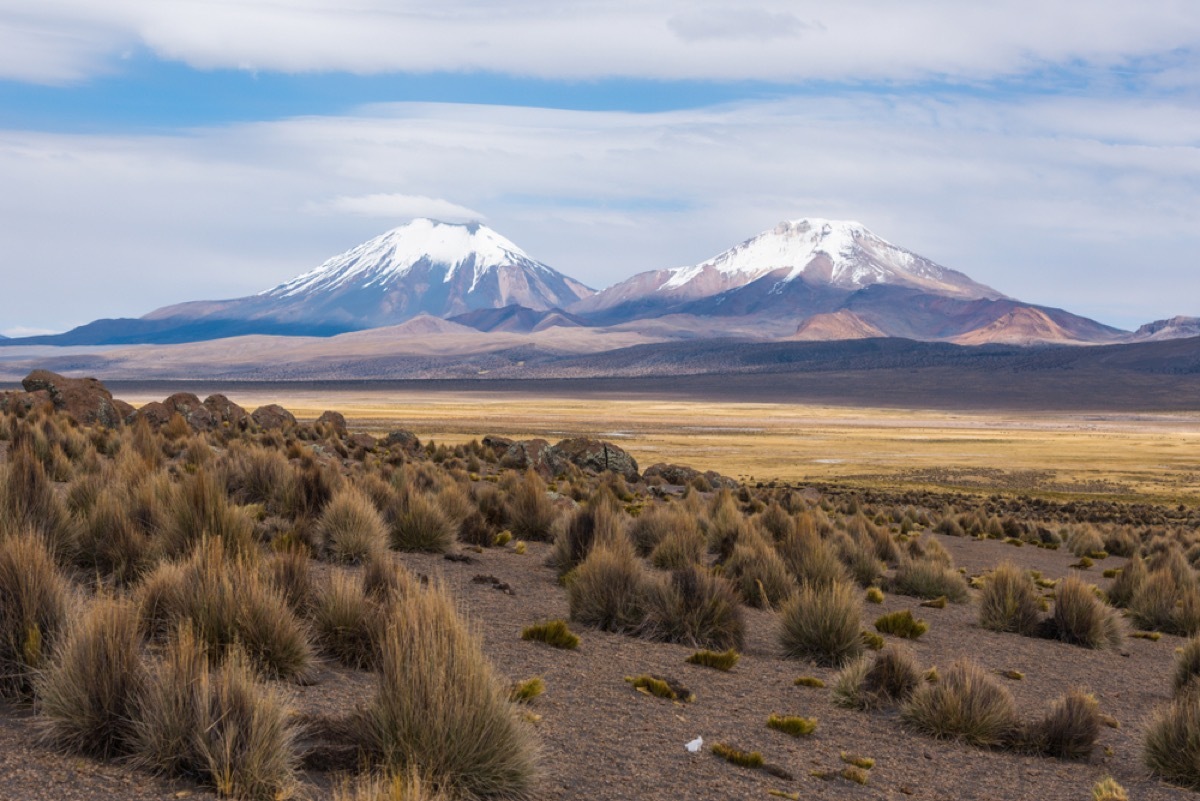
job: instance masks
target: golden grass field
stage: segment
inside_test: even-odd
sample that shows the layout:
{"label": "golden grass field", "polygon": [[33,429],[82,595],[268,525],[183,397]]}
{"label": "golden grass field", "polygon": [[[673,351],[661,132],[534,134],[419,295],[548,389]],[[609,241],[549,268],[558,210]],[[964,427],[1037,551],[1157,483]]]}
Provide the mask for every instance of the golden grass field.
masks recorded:
{"label": "golden grass field", "polygon": [[[682,463],[738,477],[793,482],[831,482],[877,486],[1025,492],[1059,497],[1103,495],[1109,497],[1191,503],[1200,501],[1200,413],[1127,414],[991,413],[855,408],[814,405],[568,397],[534,397],[527,394],[360,390],[339,391],[271,388],[229,396],[249,409],[277,401],[301,419],[313,419],[326,409],[341,410],[353,427],[378,434],[402,427],[416,432],[422,439],[453,444],[492,434],[516,438],[541,437],[551,441],[580,434],[612,440],[633,453],[642,468],[661,461]],[[157,398],[127,397],[135,406]]]}

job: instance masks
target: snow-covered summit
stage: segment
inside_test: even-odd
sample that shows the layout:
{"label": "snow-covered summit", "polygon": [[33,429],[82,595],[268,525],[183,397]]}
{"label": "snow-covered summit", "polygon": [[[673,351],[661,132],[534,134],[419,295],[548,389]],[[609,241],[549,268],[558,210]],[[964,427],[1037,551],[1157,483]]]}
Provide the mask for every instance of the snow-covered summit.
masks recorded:
{"label": "snow-covered summit", "polygon": [[658,290],[669,292],[683,287],[707,274],[718,273],[724,284],[744,284],[783,269],[788,270],[781,280],[790,281],[802,277],[809,281],[847,289],[858,289],[874,284],[914,285],[923,289],[955,295],[994,296],[998,294],[966,277],[886,241],[874,234],[859,222],[806,218],[784,222],[698,265],[676,269]]}
{"label": "snow-covered summit", "polygon": [[337,289],[349,285],[364,288],[374,286],[383,287],[407,275],[418,264],[440,267],[442,282],[449,283],[464,269],[471,269],[468,291],[475,289],[485,274],[502,267],[515,266],[546,274],[554,272],[551,268],[532,259],[518,246],[482,223],[474,222],[462,224],[420,218],[389,231],[328,260],[315,269],[260,294],[266,296],[284,298]]}

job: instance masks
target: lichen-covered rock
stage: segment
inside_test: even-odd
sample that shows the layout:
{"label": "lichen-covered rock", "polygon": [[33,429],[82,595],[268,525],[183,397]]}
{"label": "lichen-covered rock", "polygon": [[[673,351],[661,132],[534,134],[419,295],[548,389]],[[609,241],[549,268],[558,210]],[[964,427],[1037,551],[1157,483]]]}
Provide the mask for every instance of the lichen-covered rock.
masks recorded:
{"label": "lichen-covered rock", "polygon": [[412,432],[403,430],[391,431],[383,441],[383,445],[388,448],[397,447],[409,453],[414,453],[421,448],[421,443],[417,436]]}
{"label": "lichen-covered rock", "polygon": [[510,447],[514,444],[514,440],[500,436],[488,435],[483,438],[481,444],[493,452],[497,458],[503,457]]}
{"label": "lichen-covered rock", "polygon": [[22,382],[25,392],[34,393],[40,391],[47,392],[55,408],[71,417],[81,424],[98,424],[114,428],[124,422],[113,402],[113,396],[100,381],[94,378],[71,379],[46,370],[34,370]]}
{"label": "lichen-covered rock", "polygon": [[348,435],[345,440],[348,445],[355,448],[361,448],[367,450],[371,450],[375,448],[377,443],[376,439],[368,433],[359,432],[354,434]]}
{"label": "lichen-covered rock", "polygon": [[333,430],[339,434],[344,434],[347,429],[347,424],[345,418],[341,413],[327,409],[316,421],[316,425],[327,425],[332,426]]}
{"label": "lichen-covered rock", "polygon": [[296,424],[296,419],[292,414],[282,407],[276,404],[270,404],[258,408],[251,414],[251,418],[256,425],[263,429],[281,429]]}
{"label": "lichen-covered rock", "polygon": [[211,413],[216,423],[222,425],[227,424],[233,428],[244,428],[249,420],[249,415],[246,410],[220,393],[208,396],[203,403],[204,407]]}
{"label": "lichen-covered rock", "polygon": [[667,484],[679,486],[690,485],[697,477],[703,477],[713,488],[727,487],[732,489],[738,486],[736,480],[722,475],[713,470],[702,472],[690,466],[666,463],[658,463],[646,469],[643,474],[644,478],[648,479],[656,477],[660,478]]}
{"label": "lichen-covered rock", "polygon": [[170,396],[163,401],[163,405],[171,414],[178,413],[194,431],[204,431],[212,429],[216,424],[216,419],[213,414],[200,400],[194,393],[180,392]]}
{"label": "lichen-covered rock", "polygon": [[565,439],[557,443],[554,448],[561,456],[581,469],[596,473],[610,471],[620,474],[628,480],[635,481],[639,479],[639,474],[636,460],[621,448],[612,443],[594,439],[581,437]]}
{"label": "lichen-covered rock", "polygon": [[44,390],[39,390],[34,392],[16,391],[0,393],[0,412],[10,412],[23,417],[35,409],[43,406],[53,408],[54,406],[50,393]]}
{"label": "lichen-covered rock", "polygon": [[152,401],[137,409],[127,420],[130,425],[143,418],[152,429],[157,429],[165,425],[170,421],[172,414],[162,402]]}
{"label": "lichen-covered rock", "polygon": [[500,460],[501,465],[522,470],[533,469],[545,478],[553,477],[562,472],[566,465],[566,460],[545,439],[535,439],[513,442],[506,450]]}

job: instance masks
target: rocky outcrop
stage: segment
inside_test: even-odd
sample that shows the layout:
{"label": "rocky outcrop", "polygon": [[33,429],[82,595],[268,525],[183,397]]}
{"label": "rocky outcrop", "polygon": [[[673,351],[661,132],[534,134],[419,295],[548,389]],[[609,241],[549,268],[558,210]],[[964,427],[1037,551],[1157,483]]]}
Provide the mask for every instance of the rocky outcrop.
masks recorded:
{"label": "rocky outcrop", "polygon": [[514,444],[514,440],[504,437],[489,435],[482,438],[482,445],[492,451],[497,458],[502,458],[508,450]]}
{"label": "rocky outcrop", "polygon": [[685,486],[691,484],[697,477],[703,477],[712,488],[728,487],[732,489],[738,486],[737,481],[711,470],[703,472],[689,466],[666,463],[658,463],[646,469],[643,475],[645,479],[660,478],[667,484],[679,486]]}
{"label": "rocky outcrop", "polygon": [[276,404],[270,404],[258,408],[251,414],[251,418],[256,425],[263,429],[282,429],[296,424],[296,419],[292,414],[282,407]]}
{"label": "rocky outcrop", "polygon": [[55,408],[50,393],[44,390],[39,390],[34,392],[16,391],[0,393],[0,412],[10,412],[23,416],[37,408],[42,407]]}
{"label": "rocky outcrop", "polygon": [[343,434],[347,431],[347,424],[345,418],[341,413],[331,410],[327,410],[315,421],[317,425],[326,425],[331,426],[336,433]]}
{"label": "rocky outcrop", "polygon": [[419,438],[413,433],[403,430],[398,430],[389,433],[382,443],[387,448],[399,447],[400,449],[410,453],[414,453],[422,447]]}
{"label": "rocky outcrop", "polygon": [[46,392],[56,410],[65,413],[81,424],[96,424],[112,427],[120,425],[123,420],[118,409],[114,404],[112,395],[100,381],[94,378],[71,379],[45,370],[34,370],[22,382],[26,393]]}
{"label": "rocky outcrop", "polygon": [[125,420],[131,424],[143,418],[151,428],[159,428],[167,424],[171,418],[172,414],[162,402],[152,401],[142,406]]}
{"label": "rocky outcrop", "polygon": [[249,415],[244,408],[230,400],[222,394],[214,394],[206,398],[203,405],[211,414],[215,422],[220,425],[226,424],[234,428],[245,428],[249,419]]}
{"label": "rocky outcrop", "polygon": [[369,434],[362,432],[347,435],[345,439],[347,445],[351,447],[367,450],[373,450],[377,444],[377,440]]}
{"label": "rocky outcrop", "polygon": [[200,400],[194,393],[179,392],[170,396],[163,401],[163,405],[170,414],[178,413],[194,431],[207,431],[216,426],[216,420],[213,414]]}
{"label": "rocky outcrop", "polygon": [[529,440],[512,442],[501,457],[500,461],[501,465],[522,470],[531,469],[548,478],[558,475],[565,467],[567,462],[559,452],[545,440],[536,438]]}
{"label": "rocky outcrop", "polygon": [[635,459],[621,448],[613,443],[594,439],[581,437],[561,440],[553,447],[560,456],[581,469],[596,473],[611,471],[619,474],[628,480],[635,481],[639,479],[638,467]]}

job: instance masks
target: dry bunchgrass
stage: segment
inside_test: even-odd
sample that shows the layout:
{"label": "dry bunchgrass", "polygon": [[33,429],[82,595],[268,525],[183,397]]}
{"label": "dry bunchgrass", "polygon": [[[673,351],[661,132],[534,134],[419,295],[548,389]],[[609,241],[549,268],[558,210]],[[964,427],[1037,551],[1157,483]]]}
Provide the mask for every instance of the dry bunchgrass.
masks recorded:
{"label": "dry bunchgrass", "polygon": [[81,567],[112,579],[116,584],[124,585],[132,583],[150,569],[157,560],[157,545],[151,537],[131,516],[126,498],[112,488],[101,491],[79,528],[78,547],[75,552],[75,563]]}
{"label": "dry bunchgrass", "polygon": [[265,566],[266,575],[270,583],[297,616],[304,617],[314,605],[317,595],[317,591],[309,558],[303,550],[286,550],[274,554]]}
{"label": "dry bunchgrass", "polygon": [[575,511],[565,522],[554,538],[554,545],[546,562],[547,566],[554,568],[560,577],[582,564],[597,543],[619,544],[628,538],[614,498],[605,492],[597,495],[592,502]]}
{"label": "dry bunchgrass", "polygon": [[833,703],[843,707],[864,710],[905,702],[922,682],[922,674],[909,650],[897,644],[878,652],[873,660],[865,656],[846,666],[836,677],[833,692]]}
{"label": "dry bunchgrass", "polygon": [[136,707],[145,679],[145,670],[140,657],[142,638],[139,630],[136,607],[128,601],[102,598],[92,603],[83,616],[69,628],[48,668],[38,676],[36,683],[40,730],[47,741],[66,750],[106,758],[128,753],[132,750]]}
{"label": "dry bunchgrass", "polygon": [[848,580],[847,573],[833,546],[820,538],[816,532],[804,526],[798,526],[797,531],[776,544],[777,551],[788,569],[800,584],[824,587],[843,582]]}
{"label": "dry bunchgrass", "polygon": [[695,519],[676,504],[656,504],[647,509],[632,522],[629,532],[639,556],[648,557],[671,532],[689,528],[696,529]]}
{"label": "dry bunchgrass", "polygon": [[796,595],[784,604],[780,612],[779,639],[786,657],[808,659],[823,665],[839,666],[859,656],[864,648],[860,633],[861,603],[858,588],[846,582],[838,582],[827,585],[804,584]]}
{"label": "dry bunchgrass", "polygon": [[374,504],[362,492],[352,485],[344,485],[325,506],[317,526],[318,536],[331,560],[343,563],[356,564],[365,562],[387,550],[389,542],[388,528]]}
{"label": "dry bunchgrass", "polygon": [[775,550],[758,535],[746,536],[736,547],[724,566],[724,575],[733,582],[748,605],[760,608],[775,608],[797,590],[796,582]]}
{"label": "dry bunchgrass", "polygon": [[55,560],[63,562],[70,558],[76,546],[74,527],[63,501],[55,491],[43,466],[29,443],[14,441],[6,463],[0,466],[0,534],[23,531],[38,534]]}
{"label": "dry bunchgrass", "polygon": [[686,644],[698,648],[721,649],[740,649],[744,642],[745,624],[736,593],[729,582],[696,566],[690,566],[674,572],[668,577],[650,581],[646,599],[646,614],[640,633],[649,639]]}
{"label": "dry bunchgrass", "polygon": [[188,554],[203,541],[219,540],[232,553],[246,552],[253,547],[253,523],[244,511],[230,503],[222,481],[213,471],[201,470],[190,476],[185,476],[177,490],[171,496],[165,516],[162,542],[167,555],[176,557]]}
{"label": "dry bunchgrass", "polygon": [[1094,587],[1073,576],[1069,576],[1058,584],[1056,589],[1053,621],[1058,638],[1066,642],[1094,649],[1118,648],[1124,636],[1119,615],[1098,597]]}
{"label": "dry bunchgrass", "polygon": [[979,622],[982,627],[994,631],[1015,633],[1029,636],[1036,632],[1042,617],[1040,600],[1036,587],[1028,574],[1008,561],[1000,565],[985,581],[980,597]]}
{"label": "dry bunchgrass", "polygon": [[635,556],[629,542],[602,543],[593,548],[586,560],[570,575],[567,587],[567,597],[571,619],[588,626],[615,632],[633,632],[642,624],[646,616],[649,583],[645,570]]}
{"label": "dry bunchgrass", "polygon": [[1109,601],[1115,608],[1127,608],[1145,583],[1148,575],[1143,559],[1138,555],[1134,555],[1118,573],[1107,591]]}
{"label": "dry bunchgrass", "polygon": [[434,498],[422,492],[416,490],[400,494],[389,508],[386,516],[390,527],[390,545],[398,551],[443,553],[448,551],[455,542],[457,527],[441,510]]}
{"label": "dry bunchgrass", "polygon": [[1175,662],[1173,681],[1173,689],[1176,695],[1190,691],[1197,687],[1197,678],[1200,674],[1200,637],[1193,637],[1178,651]]}
{"label": "dry bunchgrass", "polygon": [[968,598],[968,584],[963,575],[956,570],[940,561],[924,558],[902,558],[891,583],[892,590],[897,593],[927,599],[933,599],[944,595],[951,603],[962,603]]}
{"label": "dry bunchgrass", "polygon": [[650,562],[654,567],[664,570],[679,570],[701,562],[705,553],[705,538],[693,522],[670,529],[650,554]]}
{"label": "dry bunchgrass", "polygon": [[1146,731],[1143,747],[1143,760],[1152,772],[1170,782],[1192,789],[1200,789],[1200,693],[1192,691],[1184,693],[1154,713]]}
{"label": "dry bunchgrass", "polygon": [[440,784],[470,797],[487,796],[526,798],[533,793],[538,775],[538,744],[507,699],[508,691],[483,654],[477,638],[460,619],[446,590],[436,586],[414,592],[397,602],[382,648],[378,692],[361,712],[358,724],[362,747],[375,763],[391,771],[417,770]]}
{"label": "dry bunchgrass", "polygon": [[1190,637],[1200,632],[1200,591],[1189,568],[1182,568],[1188,572],[1181,576],[1179,572],[1166,567],[1160,567],[1150,572],[1135,592],[1128,605],[1128,611],[1131,619],[1137,628]]}
{"label": "dry bunchgrass", "polygon": [[955,662],[935,683],[921,683],[902,707],[902,717],[920,731],[938,738],[960,739],[974,745],[985,747],[998,747],[1010,745],[1018,730],[1018,719],[1012,696],[991,675],[972,661]]}
{"label": "dry bunchgrass", "polygon": [[56,567],[43,538],[33,533],[19,533],[0,537],[0,697],[11,699],[29,699],[33,691],[33,678],[50,656],[66,624],[68,608],[68,584]]}
{"label": "dry bunchgrass", "polygon": [[528,471],[512,493],[507,504],[508,527],[516,538],[525,540],[544,541],[551,539],[553,526],[557,515],[553,506],[548,497],[545,484],[535,472]]}
{"label": "dry bunchgrass", "polygon": [[370,774],[358,777],[352,781],[344,781],[333,789],[333,801],[452,801],[451,797],[414,771],[381,775],[377,774]]}
{"label": "dry bunchgrass", "polygon": [[1077,689],[1073,689],[1053,703],[1045,716],[1027,729],[1022,738],[1026,747],[1040,754],[1061,759],[1085,759],[1092,753],[1102,725],[1098,702],[1092,695]]}
{"label": "dry bunchgrass", "polygon": [[364,669],[373,666],[377,661],[379,639],[386,625],[385,612],[387,607],[364,594],[362,579],[336,571],[330,578],[329,584],[320,592],[311,613],[312,626],[316,642],[322,653],[351,668]]}

